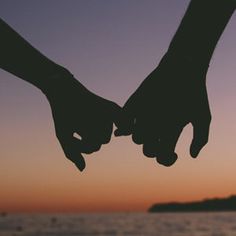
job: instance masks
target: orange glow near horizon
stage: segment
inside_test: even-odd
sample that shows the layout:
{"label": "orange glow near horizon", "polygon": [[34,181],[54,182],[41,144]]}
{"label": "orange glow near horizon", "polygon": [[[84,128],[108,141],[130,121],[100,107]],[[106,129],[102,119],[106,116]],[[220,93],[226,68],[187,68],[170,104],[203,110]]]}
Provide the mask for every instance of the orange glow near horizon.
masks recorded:
{"label": "orange glow near horizon", "polygon": [[[181,150],[188,142],[188,137],[191,132],[191,127],[187,127],[182,139],[180,141],[178,147],[178,151],[181,156],[176,165],[170,168],[158,166],[153,159],[144,158],[140,153],[141,148],[131,143],[130,138],[113,138],[111,144],[104,146],[100,152],[87,156],[87,168],[83,173],[79,173],[73,165],[64,158],[57,143],[55,142],[56,153],[49,158],[36,159],[28,157],[28,166],[26,168],[24,163],[18,165],[17,169],[8,167],[13,166],[13,160],[5,160],[5,168],[3,168],[2,175],[6,177],[0,179],[0,186],[5,191],[1,191],[0,206],[0,210],[14,212],[103,212],[132,211],[145,211],[153,204],[159,202],[200,200],[205,198],[220,197],[226,197],[234,193],[234,182],[235,171],[230,162],[226,164],[222,173],[219,172],[222,163],[218,160],[211,166],[212,159],[206,147],[198,160],[191,159],[188,155],[181,154]],[[227,169],[227,175],[223,172]]]}

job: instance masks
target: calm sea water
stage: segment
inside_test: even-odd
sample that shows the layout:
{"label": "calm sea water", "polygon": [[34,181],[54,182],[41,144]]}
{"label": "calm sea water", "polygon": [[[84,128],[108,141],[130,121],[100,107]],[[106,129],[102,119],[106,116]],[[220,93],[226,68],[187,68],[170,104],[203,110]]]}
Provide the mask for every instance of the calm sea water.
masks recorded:
{"label": "calm sea water", "polygon": [[164,213],[160,214],[138,213],[115,213],[113,214],[11,214],[4,216],[0,216],[0,236],[18,236],[22,235],[27,236],[78,236],[88,235],[92,236],[97,235],[105,236],[122,235],[139,235],[168,236],[236,236],[236,213]]}

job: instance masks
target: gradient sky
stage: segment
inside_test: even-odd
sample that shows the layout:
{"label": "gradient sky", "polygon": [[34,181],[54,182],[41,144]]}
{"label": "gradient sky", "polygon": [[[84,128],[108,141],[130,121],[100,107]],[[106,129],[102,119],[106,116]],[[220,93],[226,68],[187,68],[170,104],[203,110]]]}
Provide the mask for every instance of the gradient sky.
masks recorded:
{"label": "gradient sky", "polygon": [[[99,152],[86,156],[87,168],[82,174],[66,159],[54,134],[54,127],[48,102],[38,89],[6,72],[0,70],[0,106],[1,110],[0,127],[0,210],[13,211],[78,211],[82,212],[105,211],[145,211],[152,203],[171,201],[188,201],[210,197],[221,197],[236,193],[236,111],[235,107],[236,95],[236,51],[235,47],[236,37],[236,15],[234,15],[226,29],[215,51],[207,77],[208,91],[213,118],[209,143],[201,153],[198,159],[191,159],[188,151],[192,136],[192,126],[186,127],[178,143],[177,150],[180,157],[174,166],[168,168],[158,165],[154,160],[143,157],[141,147],[134,144],[129,137],[113,138],[110,144],[103,146]],[[69,0],[32,1],[28,0],[0,0],[0,16],[34,46],[51,59],[66,67],[89,89],[95,93],[122,105],[147,75],[155,68],[168,47],[170,41],[190,0]]]}

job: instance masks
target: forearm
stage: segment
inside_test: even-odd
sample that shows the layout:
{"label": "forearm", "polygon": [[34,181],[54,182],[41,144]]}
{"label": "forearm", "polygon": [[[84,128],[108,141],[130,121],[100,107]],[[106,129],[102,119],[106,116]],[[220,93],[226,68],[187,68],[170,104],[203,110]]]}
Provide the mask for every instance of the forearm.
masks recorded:
{"label": "forearm", "polygon": [[195,62],[202,64],[208,65],[218,41],[234,11],[236,6],[236,0],[192,0],[185,14],[177,31],[172,40],[167,53],[179,58],[183,58],[190,61]]}
{"label": "forearm", "polygon": [[33,47],[24,39],[8,25],[2,20],[0,18],[0,67],[5,70],[31,83],[43,91],[45,90],[49,83],[51,78],[55,75],[57,75],[61,73],[65,73],[66,70],[62,67],[53,62],[42,54],[36,49]]}

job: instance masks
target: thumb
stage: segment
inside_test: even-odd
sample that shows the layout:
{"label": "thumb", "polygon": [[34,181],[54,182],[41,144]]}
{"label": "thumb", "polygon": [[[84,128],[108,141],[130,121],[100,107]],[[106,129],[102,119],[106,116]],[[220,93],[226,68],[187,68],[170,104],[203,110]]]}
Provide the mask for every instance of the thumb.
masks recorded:
{"label": "thumb", "polygon": [[190,148],[190,153],[193,158],[196,158],[200,152],[203,147],[207,144],[209,135],[210,121],[205,121],[199,122],[199,121],[195,123],[191,123],[193,124],[193,139]]}

